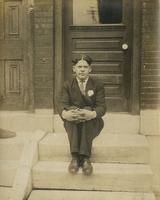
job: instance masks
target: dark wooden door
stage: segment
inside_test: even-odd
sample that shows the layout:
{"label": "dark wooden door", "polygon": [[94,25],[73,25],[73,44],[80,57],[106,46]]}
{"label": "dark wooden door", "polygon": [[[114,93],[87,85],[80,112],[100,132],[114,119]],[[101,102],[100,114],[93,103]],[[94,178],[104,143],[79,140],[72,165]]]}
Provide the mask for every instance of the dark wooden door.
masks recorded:
{"label": "dark wooden door", "polygon": [[26,58],[27,60],[26,51],[27,44],[26,40],[27,36],[26,27],[26,17],[27,13],[26,6],[26,0],[0,0],[0,110],[18,110],[25,109],[28,97],[27,88],[27,73],[26,68],[27,63]]}
{"label": "dark wooden door", "polygon": [[87,54],[93,58],[92,70],[92,76],[104,82],[106,97],[106,102],[108,111],[119,111],[126,112],[130,111],[130,100],[131,78],[131,70],[132,48],[132,0],[84,0],[80,1],[76,0],[64,0],[64,71],[64,78],[65,80],[70,78],[72,73],[72,59],[80,54]]}

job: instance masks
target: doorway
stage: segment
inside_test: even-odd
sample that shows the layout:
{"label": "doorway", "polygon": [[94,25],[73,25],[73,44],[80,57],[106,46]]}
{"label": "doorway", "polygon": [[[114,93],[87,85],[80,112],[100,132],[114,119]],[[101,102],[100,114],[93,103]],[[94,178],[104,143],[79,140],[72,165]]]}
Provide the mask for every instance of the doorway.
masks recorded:
{"label": "doorway", "polygon": [[93,68],[91,76],[101,80],[104,84],[106,101],[108,111],[123,112],[128,112],[130,109],[130,99],[131,77],[132,42],[132,1],[126,0],[86,0],[69,0],[64,2],[64,72],[64,80],[70,79],[72,75],[72,59],[82,54],[88,54],[93,60],[92,68]]}
{"label": "doorway", "polygon": [[[54,88],[55,114],[56,112],[56,107],[57,97],[59,96],[64,81],[72,77],[72,59],[76,57],[80,54],[85,53],[91,56],[93,60],[92,69],[92,76],[99,79],[104,82],[106,97],[107,110],[110,112],[128,112],[135,115],[139,114],[140,108],[139,100],[140,88],[140,81],[141,41],[141,34],[142,2],[138,0],[133,1],[129,0],[115,1],[107,0],[99,1],[101,0],[84,0],[80,1],[76,0],[55,0],[54,14],[55,18],[55,31],[54,42],[55,52],[54,56],[55,60],[55,83]],[[105,9],[100,10],[103,4],[98,4],[98,2],[104,3],[105,2],[115,2],[115,5],[106,5]],[[108,15],[116,9],[116,4],[119,9],[118,14],[109,18]],[[82,12],[84,16],[84,12],[86,12],[88,16],[86,17],[82,17]],[[89,6],[90,2],[95,3]],[[108,10],[108,14],[104,15]],[[75,9],[78,4],[78,9]]]}

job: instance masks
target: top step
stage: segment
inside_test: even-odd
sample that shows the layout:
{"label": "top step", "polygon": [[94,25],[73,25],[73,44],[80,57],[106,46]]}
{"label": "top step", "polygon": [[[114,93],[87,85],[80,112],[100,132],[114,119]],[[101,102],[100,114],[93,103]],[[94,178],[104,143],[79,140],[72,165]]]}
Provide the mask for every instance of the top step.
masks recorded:
{"label": "top step", "polygon": [[[92,162],[104,162],[117,163],[115,162],[122,163],[148,163],[149,157],[148,159],[149,154],[148,150],[148,144],[146,139],[145,136],[139,135],[129,135],[123,134],[125,135],[115,134],[105,134],[101,133],[98,137],[94,139],[93,143],[92,156]],[[66,133],[51,133],[46,136],[39,144],[39,156],[40,160],[56,160],[69,161],[70,157],[68,140],[67,135]]]}
{"label": "top step", "polygon": [[[105,117],[104,115],[103,117],[104,123],[104,127],[102,131],[102,133],[104,133],[109,134],[107,133],[116,134],[137,134],[139,133],[139,129],[140,125],[139,126],[140,120],[140,116],[138,115],[132,115],[128,113],[106,113]],[[55,132],[64,132],[63,122],[59,116],[60,115],[54,115],[54,128]]]}

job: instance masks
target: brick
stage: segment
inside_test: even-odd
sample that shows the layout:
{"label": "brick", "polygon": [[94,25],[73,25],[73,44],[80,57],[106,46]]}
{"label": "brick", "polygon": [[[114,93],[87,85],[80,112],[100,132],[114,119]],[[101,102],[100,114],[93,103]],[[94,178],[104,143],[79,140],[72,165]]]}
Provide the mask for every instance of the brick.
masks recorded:
{"label": "brick", "polygon": [[142,73],[145,75],[155,75],[156,77],[156,75],[160,76],[160,70],[158,69],[144,69],[146,70],[142,70]]}
{"label": "brick", "polygon": [[156,70],[160,70],[160,64],[158,63],[144,63],[145,65],[145,69],[151,69]]}
{"label": "brick", "polygon": [[53,44],[53,1],[51,0],[35,0],[35,36],[36,34],[35,41],[35,75],[34,79],[35,89],[35,104],[36,108],[48,108],[53,107]]}
{"label": "brick", "polygon": [[158,4],[159,4],[158,0],[148,1],[150,0],[144,0],[142,6],[142,15],[143,13],[142,19],[143,17],[142,24],[142,52],[141,83],[141,109],[155,109],[159,108],[160,104],[160,83],[160,77],[159,52],[159,31],[158,29],[160,21],[159,14],[159,8]]}
{"label": "brick", "polygon": [[141,98],[144,99],[148,99],[155,98],[155,99],[159,98],[159,94],[152,92],[150,93],[141,93]]}
{"label": "brick", "polygon": [[160,88],[158,87],[146,87],[148,88],[143,87],[141,90],[141,92],[148,93],[152,92],[157,93],[158,96],[160,93]]}
{"label": "brick", "polygon": [[160,104],[159,106],[156,102],[156,104],[151,103],[151,104],[144,102],[143,101],[140,105],[142,110],[143,109],[159,109],[160,108]]}
{"label": "brick", "polygon": [[160,76],[156,75],[143,75],[142,74],[141,79],[143,82],[144,80],[147,81],[159,81],[160,80]]}
{"label": "brick", "polygon": [[159,88],[160,84],[160,81],[143,81],[141,84],[143,88],[147,88],[151,87],[154,88],[152,87],[156,88]]}

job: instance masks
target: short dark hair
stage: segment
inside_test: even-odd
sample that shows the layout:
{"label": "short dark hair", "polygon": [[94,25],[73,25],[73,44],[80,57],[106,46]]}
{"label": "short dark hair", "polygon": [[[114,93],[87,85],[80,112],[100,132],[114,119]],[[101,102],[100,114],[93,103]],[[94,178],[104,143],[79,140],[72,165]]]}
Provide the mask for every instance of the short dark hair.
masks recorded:
{"label": "short dark hair", "polygon": [[84,60],[90,65],[92,62],[92,60],[90,56],[83,54],[80,55],[76,58],[71,61],[75,64],[76,64],[81,60],[83,59]]}

